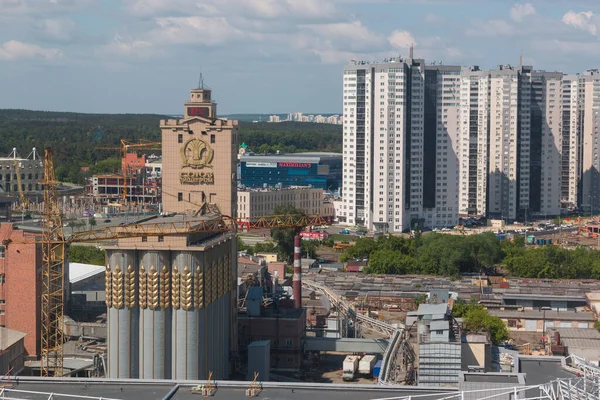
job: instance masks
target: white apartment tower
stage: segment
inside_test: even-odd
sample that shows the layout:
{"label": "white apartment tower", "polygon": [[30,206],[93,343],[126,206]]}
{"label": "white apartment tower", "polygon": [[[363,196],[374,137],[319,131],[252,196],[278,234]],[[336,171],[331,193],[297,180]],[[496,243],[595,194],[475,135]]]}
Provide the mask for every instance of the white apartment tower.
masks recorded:
{"label": "white apartment tower", "polygon": [[379,63],[358,63],[345,67],[344,73],[343,206],[341,220],[350,225],[362,225],[374,230],[398,232],[417,226],[454,226],[458,221],[458,150],[460,67],[438,66],[426,66],[422,59],[394,59]]}
{"label": "white apartment tower", "polygon": [[579,203],[578,199],[579,189],[580,163],[580,144],[581,122],[580,115],[582,111],[580,97],[580,76],[564,76],[562,80],[562,96],[563,108],[562,131],[562,154],[561,177],[561,203],[566,208],[575,208]]}
{"label": "white apartment tower", "polygon": [[512,221],[559,215],[562,209],[578,206],[600,208],[600,73],[594,69],[582,75],[566,76],[559,72],[536,71],[529,66],[500,65],[496,70],[481,70],[477,67],[426,65],[423,59],[397,58],[378,63],[358,62],[344,68],[343,160],[343,203],[339,220],[348,225],[362,225],[372,230],[398,232],[417,227],[443,227],[457,224],[460,216],[477,215]]}
{"label": "white apartment tower", "polygon": [[488,144],[489,128],[490,77],[488,71],[480,71],[478,66],[463,68],[461,72],[460,105],[460,116],[459,149],[458,153],[459,159],[459,215],[487,215]]}
{"label": "white apartment tower", "polygon": [[581,124],[581,150],[580,154],[581,160],[581,192],[579,201],[584,211],[590,210],[591,212],[600,208],[600,117],[599,113],[600,109],[600,72],[597,70],[588,70],[580,78],[580,90]]}

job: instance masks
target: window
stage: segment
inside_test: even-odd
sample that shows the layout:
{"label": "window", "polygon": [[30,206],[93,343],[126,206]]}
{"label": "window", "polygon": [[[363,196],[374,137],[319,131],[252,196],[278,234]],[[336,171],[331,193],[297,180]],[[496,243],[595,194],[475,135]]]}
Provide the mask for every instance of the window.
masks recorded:
{"label": "window", "polygon": [[5,248],[5,246],[4,245],[0,245],[0,258],[4,258]]}
{"label": "window", "polygon": [[180,192],[178,194],[178,201],[181,201],[179,202],[183,201],[183,194],[184,193]]}
{"label": "window", "polygon": [[293,344],[293,340],[291,339],[286,339],[286,346],[291,347]]}
{"label": "window", "polygon": [[147,236],[142,236],[141,239],[142,242],[147,242],[147,238],[148,240]]}
{"label": "window", "polygon": [[178,143],[183,143],[183,136],[182,134],[178,134]]}
{"label": "window", "polygon": [[164,242],[164,236],[158,236],[158,242]]}
{"label": "window", "polygon": [[215,142],[215,136],[216,135],[212,134],[210,136],[210,143],[214,144]]}
{"label": "window", "polygon": [[0,274],[0,284],[4,284],[6,282],[5,279],[5,274]]}

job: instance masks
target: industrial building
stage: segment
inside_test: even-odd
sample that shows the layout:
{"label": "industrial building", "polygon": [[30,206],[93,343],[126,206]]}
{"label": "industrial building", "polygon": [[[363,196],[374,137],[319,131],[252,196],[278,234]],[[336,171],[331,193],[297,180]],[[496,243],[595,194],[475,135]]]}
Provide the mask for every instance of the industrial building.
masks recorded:
{"label": "industrial building", "polygon": [[315,152],[271,155],[260,156],[256,155],[246,155],[246,148],[239,149],[245,154],[240,156],[240,173],[239,180],[242,187],[252,188],[302,186],[310,186],[324,190],[335,191],[341,186],[342,174],[342,155],[338,153]]}
{"label": "industrial building", "polygon": [[[108,376],[115,378],[174,379],[206,379],[211,372],[214,379],[227,379],[231,373],[230,359],[237,349],[236,331],[237,324],[235,280],[237,257],[235,236],[231,233],[203,232],[204,233],[119,239],[116,245],[107,247],[106,302],[108,309]],[[162,140],[162,174],[165,190],[173,195],[163,197],[164,218],[144,223],[166,222],[174,226],[183,226],[189,219],[210,221],[223,214],[235,217],[237,200],[235,164],[238,122],[217,119],[216,104],[211,98],[211,90],[201,84],[199,88],[191,90],[190,100],[185,103],[183,119],[161,120]]]}
{"label": "industrial building", "polygon": [[[26,357],[36,358],[40,354],[41,308],[41,280],[42,252],[41,245],[35,242],[39,235],[31,234],[18,229],[11,223],[1,223],[0,228],[0,328],[6,328],[24,333],[24,348]],[[10,243],[9,247],[4,245]]]}
{"label": "industrial building", "polygon": [[43,159],[34,147],[28,156],[24,158],[19,156],[15,147],[13,150],[9,156],[0,158],[0,193],[19,195],[19,189],[18,185],[20,181],[22,191],[27,194],[34,192],[41,192],[41,187],[40,182],[43,178],[44,174]]}

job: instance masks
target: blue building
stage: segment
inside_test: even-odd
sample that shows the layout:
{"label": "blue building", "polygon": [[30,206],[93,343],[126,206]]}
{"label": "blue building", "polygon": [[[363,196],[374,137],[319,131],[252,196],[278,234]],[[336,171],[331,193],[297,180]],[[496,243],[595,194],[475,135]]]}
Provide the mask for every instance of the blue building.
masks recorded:
{"label": "blue building", "polygon": [[244,155],[240,156],[239,173],[239,182],[241,186],[251,188],[258,188],[279,186],[283,187],[296,186],[310,186],[324,190],[335,191],[340,187],[342,178],[342,154],[336,153],[312,152],[310,153],[299,153],[261,156],[253,155]]}

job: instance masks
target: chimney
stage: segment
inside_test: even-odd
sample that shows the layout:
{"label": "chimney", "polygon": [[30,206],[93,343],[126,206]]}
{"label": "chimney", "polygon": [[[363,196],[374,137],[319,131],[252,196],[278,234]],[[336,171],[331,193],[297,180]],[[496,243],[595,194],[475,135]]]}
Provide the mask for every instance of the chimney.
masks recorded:
{"label": "chimney", "polygon": [[295,301],[295,308],[302,308],[302,286],[301,277],[301,239],[299,234],[294,237],[294,254],[293,277],[293,293]]}

